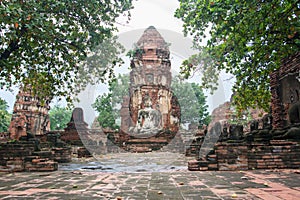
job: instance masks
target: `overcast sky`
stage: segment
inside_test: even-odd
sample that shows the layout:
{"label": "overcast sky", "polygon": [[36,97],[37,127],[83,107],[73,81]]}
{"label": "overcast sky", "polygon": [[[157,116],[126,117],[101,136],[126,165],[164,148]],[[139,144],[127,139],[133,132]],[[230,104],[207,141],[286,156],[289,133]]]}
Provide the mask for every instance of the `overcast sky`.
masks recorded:
{"label": "overcast sky", "polygon": [[[179,2],[176,0],[163,0],[165,1],[159,0],[139,0],[134,2],[134,8],[131,12],[132,16],[129,23],[123,26],[119,26],[120,33],[121,32],[131,31],[137,29],[144,29],[151,25],[152,25],[159,29],[166,29],[174,31],[181,33],[182,31],[182,22],[178,19],[174,17],[174,13],[177,7],[179,7]],[[122,24],[125,24],[125,19],[121,19],[118,21]]]}

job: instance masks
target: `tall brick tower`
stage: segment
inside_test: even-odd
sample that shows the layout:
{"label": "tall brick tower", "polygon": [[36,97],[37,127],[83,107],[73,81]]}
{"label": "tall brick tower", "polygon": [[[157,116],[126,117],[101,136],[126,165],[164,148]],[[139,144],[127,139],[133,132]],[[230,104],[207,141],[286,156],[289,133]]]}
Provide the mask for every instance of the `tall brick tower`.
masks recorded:
{"label": "tall brick tower", "polygon": [[[173,94],[170,88],[172,79],[171,68],[171,63],[169,58],[170,54],[168,45],[157,30],[152,25],[146,29],[141,37],[138,41],[132,53],[130,78],[129,99],[128,111],[129,111],[131,119],[130,125],[128,125],[128,119],[122,119],[121,129],[124,131],[127,127],[123,126],[127,123],[130,132],[141,133],[154,133],[155,131],[164,130],[177,131],[179,126],[180,116],[180,108],[176,98]],[[126,107],[123,103],[123,108]]]}
{"label": "tall brick tower", "polygon": [[21,88],[16,98],[16,103],[15,101],[12,118],[9,128],[10,136],[11,139],[18,139],[22,136],[26,136],[28,132],[34,135],[41,135],[50,130],[50,123],[49,119],[48,112],[50,108],[47,100],[42,104],[38,97],[34,97],[31,91],[29,86],[27,89]]}

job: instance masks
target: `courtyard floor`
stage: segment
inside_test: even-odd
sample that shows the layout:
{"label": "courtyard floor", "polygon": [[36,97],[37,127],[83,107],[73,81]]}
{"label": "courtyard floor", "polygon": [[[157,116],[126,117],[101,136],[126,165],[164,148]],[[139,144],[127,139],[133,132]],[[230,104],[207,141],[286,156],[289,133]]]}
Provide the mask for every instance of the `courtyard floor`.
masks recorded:
{"label": "courtyard floor", "polygon": [[48,199],[114,199],[123,200],[127,199],[140,200],[150,199],[154,200],[165,199],[176,200],[182,199],[186,200],[213,199],[268,199],[273,200],[286,199],[290,200],[295,199],[300,199],[300,170],[293,169],[286,169],[239,171],[213,171],[193,172],[187,170],[187,158],[180,154],[174,153],[158,153],[138,154],[123,153],[99,156],[97,160],[92,160],[86,161],[79,160],[74,163],[61,165],[58,171],[52,172],[0,173],[0,199],[37,199],[41,200]]}

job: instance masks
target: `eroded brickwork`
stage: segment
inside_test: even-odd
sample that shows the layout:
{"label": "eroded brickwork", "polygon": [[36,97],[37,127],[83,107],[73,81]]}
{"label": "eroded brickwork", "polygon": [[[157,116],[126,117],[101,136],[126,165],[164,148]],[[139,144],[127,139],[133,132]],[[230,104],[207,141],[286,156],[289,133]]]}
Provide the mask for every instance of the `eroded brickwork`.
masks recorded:
{"label": "eroded brickwork", "polygon": [[[144,130],[154,128],[174,131],[174,132],[178,131],[180,116],[180,108],[177,99],[173,94],[170,88],[172,78],[171,71],[170,53],[169,50],[168,45],[156,29],[152,25],[146,29],[140,39],[139,39],[133,52],[131,63],[130,82],[129,95],[130,99],[124,99],[124,101],[121,112],[122,120],[121,125],[121,129],[126,132],[130,129],[136,132],[141,132]],[[148,124],[145,117],[148,111],[152,118]],[[149,128],[145,128],[149,124]]]}
{"label": "eroded brickwork", "polygon": [[290,124],[290,120],[288,114],[288,110],[295,104],[300,101],[300,52],[292,56],[283,61],[281,68],[270,75],[270,82],[272,98],[271,101],[273,121],[273,128],[282,128]]}
{"label": "eroded brickwork", "polygon": [[48,99],[42,102],[38,97],[33,96],[29,86],[25,89],[21,88],[17,96],[14,106],[12,118],[9,129],[11,139],[18,139],[23,136],[26,136],[28,132],[34,135],[41,135],[45,134],[45,132],[50,130],[50,123],[49,119],[48,112],[50,108]]}
{"label": "eroded brickwork", "polygon": [[88,125],[84,120],[83,108],[75,108],[72,113],[72,116],[69,123],[68,123],[66,129],[65,127],[64,132],[60,133],[61,135],[60,139],[65,142],[72,144],[82,145],[81,141],[80,134],[83,135],[87,133],[88,129]]}
{"label": "eroded brickwork", "polygon": [[7,172],[33,171],[54,171],[58,169],[58,163],[52,159],[56,157],[54,152],[50,150],[48,151],[37,151],[36,141],[31,140],[29,141],[21,141],[10,143],[9,142],[5,143],[0,143],[0,171]]}
{"label": "eroded brickwork", "polygon": [[162,37],[155,27],[151,26],[144,31],[140,39],[139,39],[131,53],[131,61],[130,84],[128,97],[124,97],[121,110],[121,130],[117,133],[108,133],[109,140],[126,151],[137,152],[146,152],[159,149],[168,144],[175,136],[179,129],[180,119],[180,107],[177,99],[171,90],[171,84],[172,78],[169,46]]}
{"label": "eroded brickwork", "polygon": [[267,142],[231,142],[233,143],[223,142],[217,143],[214,147],[214,151],[208,155],[206,160],[196,160],[188,162],[188,169],[192,171],[218,170],[225,171],[242,170],[265,169],[295,168],[299,168],[300,162],[300,147],[297,141],[277,140],[271,140]]}

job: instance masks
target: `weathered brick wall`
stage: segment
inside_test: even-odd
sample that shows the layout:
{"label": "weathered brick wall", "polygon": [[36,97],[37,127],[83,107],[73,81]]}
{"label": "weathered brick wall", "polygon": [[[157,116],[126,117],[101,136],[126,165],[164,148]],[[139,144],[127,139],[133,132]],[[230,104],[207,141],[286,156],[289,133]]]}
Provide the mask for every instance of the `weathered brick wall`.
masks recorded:
{"label": "weathered brick wall", "polygon": [[38,97],[34,96],[31,90],[31,86],[27,86],[26,89],[21,88],[16,98],[16,103],[15,101],[11,122],[9,127],[10,137],[12,139],[18,139],[23,136],[26,136],[28,132],[34,135],[41,135],[45,134],[45,132],[50,130],[50,123],[48,113],[50,109],[49,105],[50,101],[46,100],[44,104],[42,104]]}
{"label": "weathered brick wall", "polygon": [[155,151],[160,149],[170,143],[170,142],[173,138],[172,134],[169,134],[164,131],[162,131],[157,134],[153,136],[150,136],[146,138],[141,138],[132,136],[126,133],[121,131],[122,132],[105,132],[108,136],[108,141],[109,141],[114,145],[107,145],[107,151],[109,152],[115,149],[108,149],[115,146],[128,152],[135,152],[139,153],[146,152]]}
{"label": "weathered brick wall", "polygon": [[215,154],[207,156],[208,160],[199,160],[189,161],[188,166],[189,170],[195,171],[202,170],[239,170],[264,169],[287,168],[300,168],[300,147],[299,143],[295,141],[279,140],[271,140],[267,143],[263,142],[254,142],[248,143],[244,142],[234,143],[221,142],[216,144],[214,150]]}
{"label": "weathered brick wall", "polygon": [[216,150],[215,150],[217,158],[218,165],[218,169],[221,170],[247,170],[248,168],[248,149],[247,145],[242,144],[238,143],[221,143],[216,146]]}
{"label": "weathered brick wall", "polygon": [[258,144],[251,144],[248,154],[248,169],[264,169],[285,168],[300,168],[300,147],[298,143],[289,141],[281,140],[271,140],[270,145]]}
{"label": "weathered brick wall", "polygon": [[66,163],[71,162],[71,147],[66,147],[60,148],[56,147],[58,148],[52,148],[51,150],[54,154],[53,158],[54,160],[55,161],[59,163]]}
{"label": "weathered brick wall", "polygon": [[60,133],[60,139],[65,142],[69,144],[72,144],[81,146],[83,145],[81,141],[80,137],[77,130],[75,129],[70,129],[65,131],[64,131]]}
{"label": "weathered brick wall", "polygon": [[[284,79],[289,79],[293,78],[294,80],[297,73],[299,76],[300,66],[300,52],[292,56],[283,61],[281,68],[270,75],[271,98],[271,104],[273,120],[273,128],[282,128],[287,125],[288,116],[287,115],[290,105],[299,100],[299,94],[291,100],[289,94],[290,92],[293,93],[294,88],[290,88],[290,85],[285,83]],[[290,78],[286,76],[292,76]],[[294,87],[294,84],[291,85]],[[289,81],[291,80],[286,80]]]}
{"label": "weathered brick wall", "polygon": [[[21,141],[23,142],[9,143],[0,143],[0,171],[8,172],[29,171],[53,171],[58,169],[58,163],[52,160],[52,151],[43,152],[39,152],[39,156],[35,149],[35,141]],[[49,155],[45,159],[41,156],[43,153]]]}

